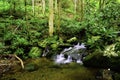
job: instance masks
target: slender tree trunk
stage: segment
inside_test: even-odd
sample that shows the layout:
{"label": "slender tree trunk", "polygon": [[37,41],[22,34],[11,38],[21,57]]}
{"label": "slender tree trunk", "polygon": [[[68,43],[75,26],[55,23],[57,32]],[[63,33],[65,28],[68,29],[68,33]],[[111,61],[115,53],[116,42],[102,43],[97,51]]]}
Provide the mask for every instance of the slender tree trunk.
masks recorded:
{"label": "slender tree trunk", "polygon": [[16,13],[16,2],[13,0],[13,13]]}
{"label": "slender tree trunk", "polygon": [[77,4],[76,13],[78,15],[77,19],[78,18],[77,20],[79,21],[83,21],[84,15],[84,0],[77,0]]}
{"label": "slender tree trunk", "polygon": [[60,0],[58,0],[58,24],[57,22],[58,29],[57,30],[59,35],[60,29],[60,14],[61,8],[61,4]]}
{"label": "slender tree trunk", "polygon": [[35,2],[36,1],[32,0],[32,6],[33,14],[35,17]]}
{"label": "slender tree trunk", "polygon": [[84,0],[81,0],[80,4],[81,2],[80,6],[81,8],[80,13],[81,11],[80,15],[81,13],[80,17],[81,15],[80,20],[83,21],[84,15]]}
{"label": "slender tree trunk", "polygon": [[13,15],[12,10],[13,9],[12,6],[13,1],[11,0],[10,1],[10,15]]}
{"label": "slender tree trunk", "polygon": [[77,0],[73,0],[74,2],[74,12],[76,16],[77,4]]}
{"label": "slender tree trunk", "polygon": [[59,12],[58,11],[58,0],[55,0],[55,13]]}
{"label": "slender tree trunk", "polygon": [[25,10],[25,20],[27,20],[27,12],[26,5],[27,1],[25,0],[24,0]]}
{"label": "slender tree trunk", "polygon": [[43,16],[45,13],[45,7],[46,5],[45,0],[42,0],[42,10]]}
{"label": "slender tree trunk", "polygon": [[49,0],[49,36],[53,36],[53,31],[54,27],[53,29],[54,24],[53,26],[54,15],[53,10],[54,12],[53,7],[53,0]]}
{"label": "slender tree trunk", "polygon": [[102,0],[99,0],[99,8],[101,11],[101,6]]}

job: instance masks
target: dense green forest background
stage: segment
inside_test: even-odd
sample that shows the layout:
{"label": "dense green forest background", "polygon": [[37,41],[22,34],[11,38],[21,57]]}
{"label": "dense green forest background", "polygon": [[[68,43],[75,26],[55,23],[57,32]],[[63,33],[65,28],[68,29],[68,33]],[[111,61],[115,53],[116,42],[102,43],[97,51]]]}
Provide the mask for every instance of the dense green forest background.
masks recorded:
{"label": "dense green forest background", "polygon": [[34,58],[35,57],[39,57],[45,52],[47,47],[50,50],[48,56],[59,53],[63,48],[68,47],[78,42],[81,43],[85,43],[86,46],[89,53],[92,53],[96,51],[102,51],[106,54],[106,47],[111,46],[113,47],[108,50],[108,57],[115,54],[111,53],[113,51],[119,55],[120,53],[120,0],[0,0],[0,54],[16,54],[20,57],[25,59],[30,57]]}

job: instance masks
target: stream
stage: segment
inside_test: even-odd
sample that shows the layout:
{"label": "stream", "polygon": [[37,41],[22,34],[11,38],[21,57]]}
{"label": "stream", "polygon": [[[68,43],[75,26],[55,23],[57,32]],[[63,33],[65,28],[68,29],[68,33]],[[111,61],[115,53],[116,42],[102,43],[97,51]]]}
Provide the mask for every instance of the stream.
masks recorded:
{"label": "stream", "polygon": [[[61,65],[55,64],[54,65],[53,61],[49,60],[45,58],[39,58],[41,59],[36,59],[25,61],[27,62],[25,66],[25,70],[19,70],[19,69],[15,71],[4,74],[3,75],[0,80],[96,80],[95,77],[95,75],[98,70],[99,69],[88,68],[84,67],[84,66],[73,62],[73,63]],[[32,64],[30,67],[31,62]],[[18,68],[17,66],[15,69]]]}
{"label": "stream", "polygon": [[82,64],[83,57],[84,59],[87,54],[85,51],[86,49],[85,45],[83,43],[81,44],[77,43],[79,44],[73,46],[73,47],[66,48],[58,54],[53,57],[53,59],[48,59],[44,56],[41,58],[27,59],[29,60],[24,61],[25,68],[23,69],[19,68],[21,67],[20,65],[16,65],[14,68],[9,71],[5,73],[1,76],[0,80],[113,80],[112,77],[110,69],[105,69],[93,68],[85,67],[83,63]]}

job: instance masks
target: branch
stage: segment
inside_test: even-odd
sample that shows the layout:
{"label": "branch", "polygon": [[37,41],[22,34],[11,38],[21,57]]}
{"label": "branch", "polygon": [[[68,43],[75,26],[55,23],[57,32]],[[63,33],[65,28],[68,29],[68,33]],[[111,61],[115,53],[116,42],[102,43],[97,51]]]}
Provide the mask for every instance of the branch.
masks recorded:
{"label": "branch", "polygon": [[14,55],[16,59],[18,59],[20,61],[22,69],[24,69],[24,64],[22,60],[23,59],[21,59],[16,55]]}

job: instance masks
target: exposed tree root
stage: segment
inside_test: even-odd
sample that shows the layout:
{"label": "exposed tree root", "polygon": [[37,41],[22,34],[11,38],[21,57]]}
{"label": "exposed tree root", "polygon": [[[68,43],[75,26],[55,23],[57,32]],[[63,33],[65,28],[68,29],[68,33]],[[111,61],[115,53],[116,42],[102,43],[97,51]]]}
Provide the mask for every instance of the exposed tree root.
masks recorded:
{"label": "exposed tree root", "polygon": [[23,59],[21,59],[16,55],[14,53],[15,58],[19,60],[21,64],[22,69],[24,69],[24,64],[22,60]]}

